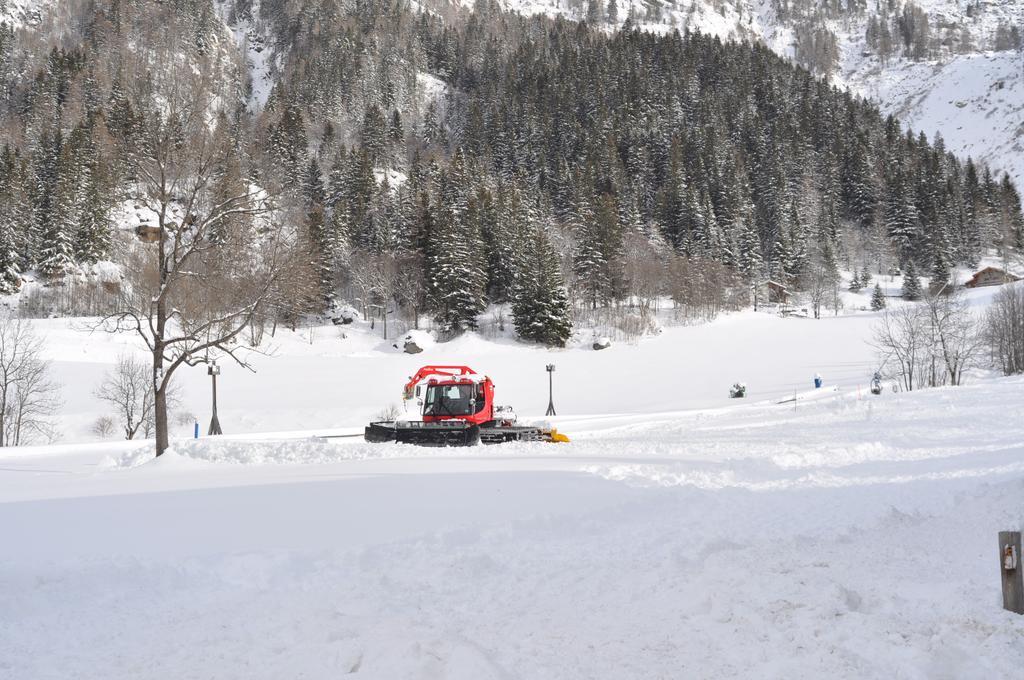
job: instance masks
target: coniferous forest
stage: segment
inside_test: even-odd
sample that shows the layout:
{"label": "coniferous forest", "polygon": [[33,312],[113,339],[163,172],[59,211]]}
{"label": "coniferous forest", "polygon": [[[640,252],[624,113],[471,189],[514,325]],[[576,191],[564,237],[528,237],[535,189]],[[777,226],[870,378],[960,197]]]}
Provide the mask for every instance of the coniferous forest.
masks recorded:
{"label": "coniferous forest", "polygon": [[[729,44],[698,34],[652,35],[626,26],[617,32],[573,22],[505,13],[486,0],[467,11],[418,12],[400,0],[74,0],[32,32],[2,27],[0,52],[0,291],[14,293],[29,272],[55,284],[101,260],[128,261],[139,247],[128,207],[147,200],[136,156],[149,153],[147,130],[167,123],[173,99],[207,94],[203,130],[224,149],[210,175],[209,196],[225,196],[251,185],[264,188],[307,256],[268,315],[285,323],[348,301],[369,314],[396,314],[414,324],[429,316],[448,335],[472,328],[489,304],[506,305],[521,338],[564,345],[575,321],[626,307],[636,319],[668,297],[684,316],[704,317],[749,301],[751,287],[770,278],[798,292],[839,285],[840,268],[877,274],[898,266],[942,282],[956,265],[974,265],[985,252],[1024,252],[1024,228],[1018,191],[1007,176],[946,152],[941,138],[905,129],[900,122],[755,44]],[[247,34],[247,48],[241,50],[229,27]],[[197,140],[183,134],[174,147],[187,150]]]}

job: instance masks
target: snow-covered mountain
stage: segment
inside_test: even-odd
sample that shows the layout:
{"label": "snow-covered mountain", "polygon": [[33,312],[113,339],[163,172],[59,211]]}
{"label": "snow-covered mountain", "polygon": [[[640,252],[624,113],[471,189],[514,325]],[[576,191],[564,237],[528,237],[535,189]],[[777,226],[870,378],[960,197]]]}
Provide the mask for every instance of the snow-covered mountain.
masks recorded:
{"label": "snow-covered mountain", "polygon": [[[802,0],[677,0],[641,2],[634,0],[500,0],[511,11],[584,19],[595,17],[610,28],[630,21],[648,31],[692,30],[718,36],[725,40],[758,40],[777,52],[831,77],[835,82],[875,101],[885,113],[896,115],[915,129],[931,136],[940,132],[949,150],[973,158],[1010,173],[1017,183],[1024,181],[1024,59],[1019,37],[1024,30],[1024,4],[1016,0],[918,0],[914,2],[849,2],[821,3]],[[914,58],[901,54],[901,35],[891,35],[894,51],[883,60],[876,45],[869,44],[869,28],[884,16],[894,25],[905,15],[909,20],[902,22],[908,35],[916,31],[926,52]]]}
{"label": "snow-covered mountain", "polygon": [[[508,11],[588,20],[613,28],[627,23],[655,32],[696,30],[728,40],[760,41],[779,53],[832,78],[836,83],[876,102],[884,113],[896,115],[917,131],[943,135],[947,149],[1009,173],[1019,185],[1024,181],[1024,53],[1021,49],[1024,4],[1015,0],[926,0],[869,3],[865,0],[829,3],[798,0],[529,0],[497,0]],[[250,68],[252,85],[251,100],[257,107],[264,103],[276,78],[271,32],[259,21],[261,0],[254,0],[244,14],[229,10],[226,0],[214,0],[227,32],[233,36]],[[20,28],[39,24],[44,13],[60,6],[50,0],[0,0],[0,21]],[[412,5],[441,13],[451,10],[447,0],[425,0]],[[893,44],[885,58],[878,36],[881,23],[890,26],[888,40]],[[478,0],[455,0],[465,8],[472,8]],[[918,41],[922,50],[913,55],[914,47],[911,42]]]}

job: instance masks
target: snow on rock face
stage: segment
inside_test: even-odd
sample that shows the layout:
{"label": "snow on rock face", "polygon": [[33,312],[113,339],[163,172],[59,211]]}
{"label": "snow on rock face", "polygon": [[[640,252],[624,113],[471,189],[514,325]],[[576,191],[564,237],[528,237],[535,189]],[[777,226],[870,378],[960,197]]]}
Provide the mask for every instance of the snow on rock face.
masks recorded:
{"label": "snow on rock face", "polygon": [[231,3],[226,0],[217,0],[217,6],[226,29],[230,33],[244,60],[251,84],[250,105],[256,109],[261,109],[266,105],[274,85],[277,66],[272,41],[266,27],[257,19],[261,14],[261,0],[251,0],[245,13],[233,13]]}
{"label": "snow on rock face", "polygon": [[900,62],[880,72],[859,72],[851,76],[850,85],[880,104],[883,111],[912,122],[916,128],[929,134],[936,130],[941,131],[947,149],[963,157],[970,156],[995,168],[1007,171],[1018,185],[1024,184],[1024,71],[1020,54],[1012,51],[982,54],[959,55],[947,62]]}
{"label": "snow on rock face", "polygon": [[15,28],[31,27],[40,23],[45,13],[49,10],[53,0],[0,0],[0,23],[6,23]]}

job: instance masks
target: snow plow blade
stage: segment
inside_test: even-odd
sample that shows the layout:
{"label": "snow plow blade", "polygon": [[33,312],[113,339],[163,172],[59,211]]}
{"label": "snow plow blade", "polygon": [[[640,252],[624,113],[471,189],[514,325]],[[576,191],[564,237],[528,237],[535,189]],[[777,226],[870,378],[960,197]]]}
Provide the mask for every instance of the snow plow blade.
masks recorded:
{"label": "snow plow blade", "polygon": [[552,429],[545,433],[545,441],[553,443],[570,443],[570,438],[566,435],[559,432],[555,429]]}
{"label": "snow plow blade", "polygon": [[376,443],[393,442],[426,446],[473,446],[480,443],[480,426],[457,421],[425,422],[411,421],[409,422],[374,422],[365,428],[364,438],[367,442]]}

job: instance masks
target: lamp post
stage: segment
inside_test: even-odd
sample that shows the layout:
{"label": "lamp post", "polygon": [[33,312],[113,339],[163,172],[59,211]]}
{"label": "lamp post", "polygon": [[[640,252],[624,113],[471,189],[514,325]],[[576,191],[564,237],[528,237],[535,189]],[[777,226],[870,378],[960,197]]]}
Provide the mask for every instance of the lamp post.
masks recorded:
{"label": "lamp post", "polygon": [[209,428],[208,435],[219,435],[223,434],[221,426],[219,422],[217,411],[217,377],[220,373],[220,368],[214,360],[208,365],[208,374],[212,379],[212,417]]}
{"label": "lamp post", "polygon": [[546,416],[555,416],[556,414],[553,402],[553,373],[555,370],[555,364],[548,364],[546,367],[549,377],[549,404],[547,409]]}

